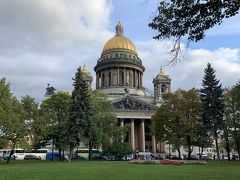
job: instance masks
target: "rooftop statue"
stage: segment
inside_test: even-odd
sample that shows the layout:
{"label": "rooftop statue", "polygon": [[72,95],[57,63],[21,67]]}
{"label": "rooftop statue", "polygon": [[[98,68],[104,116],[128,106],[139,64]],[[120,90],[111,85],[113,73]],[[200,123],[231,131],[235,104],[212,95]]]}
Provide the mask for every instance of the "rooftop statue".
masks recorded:
{"label": "rooftop statue", "polygon": [[50,87],[49,85],[51,84],[47,84],[48,86],[46,89],[46,91],[45,96],[49,96],[53,95],[56,90],[54,87]]}

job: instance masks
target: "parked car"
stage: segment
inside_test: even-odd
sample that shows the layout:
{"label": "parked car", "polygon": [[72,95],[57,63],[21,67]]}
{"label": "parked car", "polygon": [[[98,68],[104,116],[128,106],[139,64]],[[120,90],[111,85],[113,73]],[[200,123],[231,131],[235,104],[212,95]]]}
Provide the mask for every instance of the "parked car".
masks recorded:
{"label": "parked car", "polygon": [[25,155],[24,158],[24,160],[40,160],[40,158],[35,155]]}
{"label": "parked car", "polygon": [[[47,152],[46,156],[46,160],[60,160],[60,156],[59,158],[60,155],[59,152]],[[66,155],[65,154],[62,158],[64,159],[62,160],[68,160],[68,156]]]}
{"label": "parked car", "polygon": [[127,160],[128,161],[133,160],[133,154],[129,154],[125,156],[124,156],[123,160]]}
{"label": "parked car", "polygon": [[86,158],[78,155],[74,155],[72,159],[73,160],[88,160]]}

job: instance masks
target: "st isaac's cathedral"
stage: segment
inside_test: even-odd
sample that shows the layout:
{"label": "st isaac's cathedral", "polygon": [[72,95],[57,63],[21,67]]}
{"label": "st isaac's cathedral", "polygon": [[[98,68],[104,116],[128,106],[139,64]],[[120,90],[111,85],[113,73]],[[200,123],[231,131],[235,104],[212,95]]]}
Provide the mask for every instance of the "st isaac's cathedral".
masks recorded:
{"label": "st isaac's cathedral", "polygon": [[[165,74],[162,69],[153,80],[153,88],[145,88],[143,85],[143,74],[145,69],[139,56],[138,56],[136,48],[132,41],[123,35],[123,26],[120,21],[116,27],[116,32],[115,36],[108,40],[103,47],[101,55],[94,69],[96,73],[96,89],[107,95],[108,99],[112,102],[114,111],[117,116],[119,125],[124,126],[129,123],[131,128],[130,128],[124,141],[130,143],[134,151],[144,152],[148,150],[154,153],[158,152],[160,153],[165,151],[164,143],[156,142],[154,137],[150,131],[150,119],[155,114],[157,106],[159,106],[161,102],[163,94],[171,91],[171,80],[168,75]],[[84,65],[82,68],[82,72],[90,86],[92,81],[92,77],[87,67]],[[149,89],[155,89],[152,91]]]}

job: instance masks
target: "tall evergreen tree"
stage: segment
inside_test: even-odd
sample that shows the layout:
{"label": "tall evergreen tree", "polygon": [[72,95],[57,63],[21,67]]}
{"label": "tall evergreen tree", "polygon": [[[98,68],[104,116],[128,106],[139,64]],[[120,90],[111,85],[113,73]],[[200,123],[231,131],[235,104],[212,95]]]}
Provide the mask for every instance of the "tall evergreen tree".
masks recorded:
{"label": "tall evergreen tree", "polygon": [[217,155],[217,158],[220,159],[219,150],[218,140],[219,130],[222,130],[223,126],[223,115],[224,109],[223,90],[220,83],[219,85],[219,80],[216,79],[215,70],[212,68],[210,63],[208,63],[206,69],[204,70],[205,74],[202,81],[202,88],[200,89],[201,107],[201,115],[203,123],[203,125],[207,128],[208,134],[214,137]]}
{"label": "tall evergreen tree", "polygon": [[86,137],[88,137],[91,133],[90,108],[90,104],[88,86],[84,80],[81,71],[81,67],[79,67],[76,72],[75,77],[73,80],[74,82],[73,81],[74,91],[73,89],[72,94],[71,101],[69,111],[69,118],[67,122],[67,136],[70,147],[70,154],[69,161],[71,161],[71,158],[73,154],[73,148],[78,145],[79,145],[81,136]]}

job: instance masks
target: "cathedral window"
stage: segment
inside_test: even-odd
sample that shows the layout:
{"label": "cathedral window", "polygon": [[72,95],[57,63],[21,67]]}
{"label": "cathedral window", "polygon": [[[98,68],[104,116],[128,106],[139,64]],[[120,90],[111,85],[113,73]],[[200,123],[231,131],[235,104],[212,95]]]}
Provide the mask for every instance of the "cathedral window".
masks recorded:
{"label": "cathedral window", "polygon": [[121,71],[119,71],[119,85],[122,86],[124,85],[124,73]]}
{"label": "cathedral window", "polygon": [[105,81],[105,76],[106,75],[102,74],[102,85],[100,86],[104,87]]}
{"label": "cathedral window", "polygon": [[167,86],[163,85],[161,87],[161,93],[165,93],[166,89],[166,87]]}
{"label": "cathedral window", "polygon": [[109,72],[108,75],[108,86],[111,86],[111,72]]}

